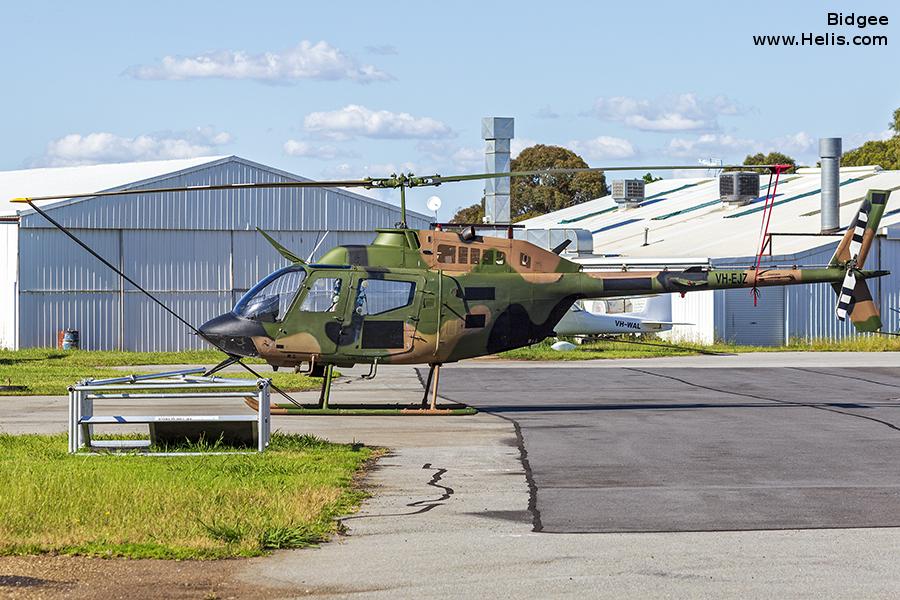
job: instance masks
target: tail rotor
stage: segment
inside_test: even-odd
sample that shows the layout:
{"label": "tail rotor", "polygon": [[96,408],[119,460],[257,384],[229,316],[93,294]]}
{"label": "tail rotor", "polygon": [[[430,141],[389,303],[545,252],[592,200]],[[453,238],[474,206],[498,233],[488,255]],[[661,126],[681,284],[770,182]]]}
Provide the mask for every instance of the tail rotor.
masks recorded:
{"label": "tail rotor", "polygon": [[841,267],[847,270],[841,285],[834,284],[837,300],[835,311],[837,318],[841,321],[851,320],[858,332],[869,332],[878,331],[882,324],[878,309],[874,302],[866,281],[859,271],[863,266],[874,239],[890,193],[885,190],[869,190],[852,224],[839,244],[830,262],[828,267]]}

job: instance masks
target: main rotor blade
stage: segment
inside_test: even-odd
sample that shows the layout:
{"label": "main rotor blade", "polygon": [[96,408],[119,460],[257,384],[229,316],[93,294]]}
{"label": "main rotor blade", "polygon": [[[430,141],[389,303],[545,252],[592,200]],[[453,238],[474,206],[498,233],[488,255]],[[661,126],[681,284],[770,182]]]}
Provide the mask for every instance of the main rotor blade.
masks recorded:
{"label": "main rotor blade", "polygon": [[495,178],[561,174],[573,174],[593,172],[673,170],[700,170],[741,168],[742,169],[773,169],[780,165],[718,165],[714,166],[702,165],[664,165],[642,166],[632,166],[595,167],[583,168],[553,168],[524,171],[515,171],[495,173],[484,173],[463,175],[443,176],[438,175],[427,178],[433,182],[426,185],[438,185],[446,183]]}
{"label": "main rotor blade", "polygon": [[118,196],[157,193],[180,193],[196,191],[289,188],[383,188],[405,188],[433,186],[449,183],[507,177],[531,177],[545,175],[586,173],[593,172],[672,170],[746,169],[773,169],[788,165],[719,165],[715,166],[697,165],[637,165],[633,166],[621,166],[578,168],[554,168],[520,171],[443,176],[439,175],[416,176],[411,173],[384,177],[347,180],[315,181],[255,182],[136,189],[12,198],[10,201],[16,203],[28,203],[36,201]]}
{"label": "main rotor blade", "polygon": [[17,203],[27,203],[35,201],[116,196],[155,193],[226,190],[237,189],[304,188],[341,187],[374,187],[378,184],[373,180],[344,180],[342,181],[299,181],[259,183],[255,182],[226,184],[219,184],[173,187],[137,189],[55,195],[15,198],[9,201]]}

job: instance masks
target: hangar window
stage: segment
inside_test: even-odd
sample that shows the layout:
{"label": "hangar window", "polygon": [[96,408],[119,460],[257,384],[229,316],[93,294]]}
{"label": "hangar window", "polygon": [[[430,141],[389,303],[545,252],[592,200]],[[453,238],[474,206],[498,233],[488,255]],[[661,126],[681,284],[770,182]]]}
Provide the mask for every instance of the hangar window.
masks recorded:
{"label": "hangar window", "polygon": [[321,277],[313,281],[308,288],[308,292],[301,305],[300,310],[307,312],[335,312],[340,299],[340,295],[342,286],[342,279],[333,277]]}
{"label": "hangar window", "polygon": [[235,306],[233,312],[242,317],[263,322],[275,322],[283,319],[306,276],[306,272],[302,267],[295,265],[274,272],[264,278],[245,293]]}
{"label": "hangar window", "polygon": [[407,281],[392,281],[377,279],[362,279],[360,283],[356,298],[355,310],[357,314],[364,316],[376,315],[394,310],[410,305],[413,301],[415,290],[415,283]]}
{"label": "hangar window", "polygon": [[441,244],[437,248],[438,256],[437,263],[455,263],[456,259],[456,247],[451,245]]}

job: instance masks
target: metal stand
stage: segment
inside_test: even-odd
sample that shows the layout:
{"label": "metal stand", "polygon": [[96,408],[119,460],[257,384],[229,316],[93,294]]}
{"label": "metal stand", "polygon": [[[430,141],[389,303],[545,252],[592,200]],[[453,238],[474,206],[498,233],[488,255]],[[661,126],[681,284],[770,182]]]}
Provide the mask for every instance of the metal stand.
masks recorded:
{"label": "metal stand", "polygon": [[[270,379],[245,380],[202,376],[204,367],[186,370],[147,375],[131,375],[119,378],[97,380],[87,379],[69,388],[69,452],[74,453],[83,448],[92,449],[141,449],[149,447],[149,440],[92,440],[94,425],[176,422],[214,423],[257,422],[257,451],[263,452],[269,444],[271,434],[270,415]],[[258,406],[256,415],[236,415],[100,416],[94,414],[94,400],[118,400],[220,398],[245,398],[254,397]],[[218,391],[224,388],[246,391]],[[173,390],[199,390],[195,391],[177,391]]]}

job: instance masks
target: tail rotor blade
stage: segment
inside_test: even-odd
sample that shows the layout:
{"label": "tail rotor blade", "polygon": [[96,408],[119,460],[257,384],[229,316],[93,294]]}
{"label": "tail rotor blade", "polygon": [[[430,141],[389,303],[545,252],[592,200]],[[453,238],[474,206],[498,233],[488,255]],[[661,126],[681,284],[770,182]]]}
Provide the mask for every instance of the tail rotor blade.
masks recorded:
{"label": "tail rotor blade", "polygon": [[850,267],[847,271],[839,292],[837,305],[835,310],[837,318],[841,321],[845,321],[849,314],[854,298],[853,294],[856,287],[856,275],[854,270]]}

